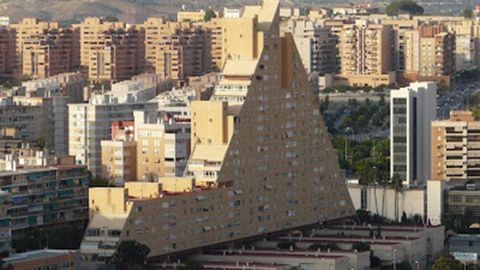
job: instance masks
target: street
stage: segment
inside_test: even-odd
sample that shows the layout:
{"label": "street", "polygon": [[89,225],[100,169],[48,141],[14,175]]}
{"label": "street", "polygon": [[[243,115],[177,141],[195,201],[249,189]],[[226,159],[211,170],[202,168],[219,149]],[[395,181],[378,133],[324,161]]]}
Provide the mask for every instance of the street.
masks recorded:
{"label": "street", "polygon": [[459,83],[454,90],[448,92],[443,96],[437,98],[437,118],[441,119],[445,119],[449,117],[450,110],[454,110],[463,109],[464,102],[464,97],[467,97],[480,90],[480,83],[461,84]]}

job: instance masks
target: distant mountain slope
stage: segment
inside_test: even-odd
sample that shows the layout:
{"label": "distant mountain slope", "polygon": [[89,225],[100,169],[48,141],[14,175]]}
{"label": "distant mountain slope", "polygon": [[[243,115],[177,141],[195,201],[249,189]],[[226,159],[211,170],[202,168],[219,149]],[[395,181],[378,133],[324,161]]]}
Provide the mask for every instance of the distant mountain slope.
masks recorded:
{"label": "distant mountain slope", "polygon": [[118,18],[127,22],[139,22],[150,16],[168,16],[173,17],[176,13],[184,5],[188,8],[205,8],[210,6],[217,7],[222,7],[226,5],[242,5],[248,3],[256,3],[256,0],[193,0],[191,1],[185,0],[87,0],[0,0],[0,16],[9,16],[11,20],[16,21],[24,17],[37,17],[51,20],[66,21],[77,20],[89,16],[99,16],[116,15]]}

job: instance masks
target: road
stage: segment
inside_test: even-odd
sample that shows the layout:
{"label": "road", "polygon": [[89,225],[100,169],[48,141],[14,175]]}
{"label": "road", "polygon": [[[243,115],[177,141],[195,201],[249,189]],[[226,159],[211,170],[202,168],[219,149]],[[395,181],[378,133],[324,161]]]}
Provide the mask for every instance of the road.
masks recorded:
{"label": "road", "polygon": [[447,119],[451,110],[455,110],[462,109],[464,104],[463,102],[465,97],[469,96],[478,91],[480,91],[480,83],[471,83],[469,84],[458,84],[453,91],[449,91],[446,95],[437,98],[437,117],[440,119]]}

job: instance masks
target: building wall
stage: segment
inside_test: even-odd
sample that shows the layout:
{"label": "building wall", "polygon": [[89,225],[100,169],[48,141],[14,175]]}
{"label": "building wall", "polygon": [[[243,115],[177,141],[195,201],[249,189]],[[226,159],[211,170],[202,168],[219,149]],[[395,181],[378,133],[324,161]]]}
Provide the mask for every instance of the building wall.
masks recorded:
{"label": "building wall", "polygon": [[115,141],[101,141],[102,173],[102,177],[111,181],[115,186],[122,186],[127,181],[135,181],[137,178],[137,142],[121,141]]}
{"label": "building wall", "polygon": [[426,83],[413,83],[408,87],[391,91],[391,105],[390,114],[392,126],[390,136],[391,142],[390,151],[392,159],[391,164],[390,175],[398,174],[404,181],[404,185],[423,185],[430,177],[430,170],[424,168],[431,168],[431,123],[436,117],[436,83],[428,82]]}
{"label": "building wall", "polygon": [[432,122],[432,179],[437,180],[464,179],[471,179],[469,180],[479,179],[480,176],[476,169],[480,166],[480,154],[477,149],[480,144],[480,127],[479,123],[475,121],[471,112],[453,111],[449,120],[439,121]]}
{"label": "building wall", "polygon": [[[352,199],[355,209],[363,209],[369,211],[373,214],[377,214],[393,220],[400,220],[400,219],[404,211],[408,217],[410,217],[417,214],[423,217],[427,214],[427,209],[425,209],[424,199],[425,191],[420,189],[406,189],[396,193],[394,190],[389,187],[376,186],[376,188],[372,187],[363,187],[359,185],[354,185],[350,184],[348,187],[349,193]],[[362,204],[362,199],[364,200]]]}
{"label": "building wall", "polygon": [[15,43],[16,39],[15,38],[15,32],[10,28],[0,26],[0,74],[5,75],[9,75],[13,74],[13,70],[15,66],[15,61],[16,61],[15,57],[16,55],[15,50],[16,52]]}
{"label": "building wall", "polygon": [[84,222],[88,220],[87,210],[88,196],[87,192],[89,181],[89,176],[85,166],[63,166],[59,167],[55,167],[35,169],[27,169],[10,172],[5,172],[0,175],[0,189],[10,193],[12,198],[11,208],[6,211],[12,218],[12,231],[14,235],[30,228],[60,224],[67,222]]}
{"label": "building wall", "polygon": [[[149,246],[152,250],[149,256],[154,257],[271,232],[315,224],[328,220],[351,216],[354,212],[335,154],[319,111],[318,99],[312,89],[291,35],[279,36],[279,1],[266,0],[263,7],[248,7],[244,15],[252,16],[256,12],[266,46],[263,50],[252,76],[252,85],[238,115],[241,120],[237,122],[215,186],[182,193],[163,192],[161,196],[153,198],[128,198],[123,208],[127,208],[122,219],[123,225],[118,241],[125,239],[134,239]],[[108,217],[110,212],[91,202],[90,206],[94,213],[93,220]],[[84,237],[84,244],[96,245],[101,237]],[[85,255],[92,256],[102,254],[102,249]],[[99,228],[90,225],[86,233]],[[121,188],[117,188],[118,192],[129,192]],[[145,218],[153,216],[157,219]],[[276,66],[279,68],[264,68]]]}

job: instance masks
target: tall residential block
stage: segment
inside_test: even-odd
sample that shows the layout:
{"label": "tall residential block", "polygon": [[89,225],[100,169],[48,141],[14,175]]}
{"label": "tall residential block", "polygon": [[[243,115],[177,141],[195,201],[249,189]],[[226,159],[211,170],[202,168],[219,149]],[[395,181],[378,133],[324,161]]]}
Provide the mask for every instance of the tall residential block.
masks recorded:
{"label": "tall residential block", "polygon": [[431,123],[436,117],[436,84],[432,82],[419,82],[412,83],[407,87],[391,91],[390,102],[390,121],[391,125],[390,136],[390,153],[391,159],[390,166],[390,175],[398,174],[403,180],[405,185],[409,186],[424,185],[430,177],[431,151]]}
{"label": "tall residential block", "polygon": [[450,114],[450,119],[441,121],[434,121],[432,124],[432,150],[431,179],[436,180],[465,179],[480,179],[480,121],[475,121],[471,112],[465,111],[452,111]]}
{"label": "tall residential block", "polygon": [[92,80],[100,81],[105,80],[111,80],[116,81],[129,79],[133,76],[143,71],[145,53],[142,30],[134,26],[130,26],[120,22],[110,22],[97,18],[86,18],[82,23],[73,26],[80,30],[80,61],[82,73]]}
{"label": "tall residential block", "polygon": [[78,39],[79,35],[78,30],[66,28],[58,28],[31,35],[25,39],[21,53],[22,57],[21,70],[21,75],[33,78],[45,78],[54,75],[78,70],[79,66],[79,52],[80,48]]}
{"label": "tall residential block", "polygon": [[137,161],[137,144],[135,141],[113,140],[101,140],[101,174],[102,178],[109,180],[109,183],[118,186],[122,186],[127,181],[136,181]]}
{"label": "tall residential block", "polygon": [[154,98],[156,93],[155,88],[151,87],[146,88],[142,82],[138,81],[125,81],[112,85],[112,91],[106,94],[95,95],[89,101],[89,103],[68,104],[68,118],[69,127],[68,132],[69,150],[69,154],[75,157],[77,164],[87,164],[90,171],[96,176],[101,175],[101,141],[111,139],[111,126],[113,121],[133,120],[133,110],[152,110],[156,108],[158,104],[148,101]]}
{"label": "tall residential block", "polygon": [[165,79],[184,80],[191,76],[197,76],[209,72],[212,66],[210,53],[210,35],[208,35],[206,30],[200,27],[195,27],[191,27],[182,29],[177,29],[169,35],[163,37],[156,45],[156,55],[155,72]]}
{"label": "tall residential block", "polygon": [[323,75],[327,73],[339,73],[339,65],[337,57],[338,53],[337,45],[338,41],[337,37],[331,33],[330,28],[321,25],[316,21],[305,19],[295,19],[282,20],[281,31],[292,33],[297,47],[300,54],[307,73],[315,73]]}
{"label": "tall residential block", "polygon": [[344,24],[340,36],[340,59],[341,67],[340,72],[351,85],[367,85],[376,86],[382,84],[388,85],[396,81],[391,75],[394,65],[394,33],[393,29],[390,25],[376,24],[366,21],[357,20],[354,24]]}
{"label": "tall residential block", "polygon": [[[150,247],[149,259],[155,260],[167,255],[280,231],[318,225],[325,221],[338,219],[354,215],[354,211],[337,158],[319,110],[319,99],[311,87],[291,34],[279,35],[279,0],[265,0],[263,6],[246,6],[239,21],[246,22],[242,27],[229,30],[230,42],[243,45],[248,58],[259,59],[251,74],[251,83],[243,103],[234,105],[227,113],[234,118],[232,133],[216,180],[209,186],[199,185],[194,177],[159,178],[157,183],[133,182],[127,183],[121,188],[90,188],[91,219],[81,245],[81,252],[88,259],[103,259],[111,256],[120,242],[129,239],[138,241]],[[247,43],[253,37],[239,35],[255,25],[258,29],[252,32],[258,38],[255,45]],[[242,59],[242,54],[232,53],[232,59]],[[215,146],[206,139],[204,146]],[[108,246],[102,243],[108,235]],[[251,52],[258,53],[253,58]]]}
{"label": "tall residential block", "polygon": [[420,25],[418,29],[407,31],[405,35],[405,73],[415,74],[420,78],[442,78],[446,81],[450,81],[451,77],[455,74],[456,69],[455,52],[455,47],[456,41],[454,33],[447,32],[442,25]]}
{"label": "tall residential block", "polygon": [[0,26],[0,75],[9,75],[13,74],[14,66],[15,68],[15,53],[16,49],[15,42],[15,36],[14,32],[11,28]]}
{"label": "tall residential block", "polygon": [[134,111],[135,129],[135,140],[137,143],[137,173],[136,180],[141,181],[157,182],[160,177],[179,177],[183,175],[190,152],[190,123],[176,120],[173,116],[166,112],[160,111],[153,111],[149,112],[139,111]]}
{"label": "tall residential block", "polygon": [[[23,67],[24,61],[29,62],[29,59],[24,60],[24,50],[26,46],[28,47],[32,42],[32,38],[39,36],[49,35],[50,31],[52,34],[62,30],[58,23],[59,22],[47,22],[43,21],[33,18],[25,18],[19,22],[14,24],[10,24],[10,27],[14,30],[15,34],[16,45],[15,54],[15,69],[14,71],[15,75],[19,77],[23,75]],[[31,57],[31,55],[27,55],[26,57]]]}

